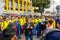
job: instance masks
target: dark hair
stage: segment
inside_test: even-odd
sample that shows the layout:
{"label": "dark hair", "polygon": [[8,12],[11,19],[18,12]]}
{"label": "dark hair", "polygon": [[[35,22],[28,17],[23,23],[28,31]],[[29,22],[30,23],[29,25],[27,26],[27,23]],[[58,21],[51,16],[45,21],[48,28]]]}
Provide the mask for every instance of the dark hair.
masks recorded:
{"label": "dark hair", "polygon": [[48,22],[51,26],[53,21],[51,20],[50,20]]}

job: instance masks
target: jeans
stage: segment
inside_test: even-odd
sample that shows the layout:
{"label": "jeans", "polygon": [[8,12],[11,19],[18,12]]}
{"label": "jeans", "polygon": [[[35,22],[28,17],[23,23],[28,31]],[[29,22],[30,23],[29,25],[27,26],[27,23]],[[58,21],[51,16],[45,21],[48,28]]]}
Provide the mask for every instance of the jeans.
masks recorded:
{"label": "jeans", "polygon": [[20,31],[18,29],[17,37],[20,38]]}
{"label": "jeans", "polygon": [[30,40],[33,40],[33,35],[29,34],[27,34],[26,36],[25,34],[25,39],[28,40],[29,40],[30,37]]}
{"label": "jeans", "polygon": [[37,32],[37,38],[40,38],[40,33],[42,32],[38,31]]}

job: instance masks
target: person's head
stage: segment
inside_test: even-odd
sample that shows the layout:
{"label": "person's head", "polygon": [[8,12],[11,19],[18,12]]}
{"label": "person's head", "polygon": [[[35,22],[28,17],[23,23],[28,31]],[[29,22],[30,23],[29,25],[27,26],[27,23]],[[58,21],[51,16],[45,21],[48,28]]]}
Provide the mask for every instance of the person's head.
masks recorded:
{"label": "person's head", "polygon": [[34,16],[32,16],[32,19],[34,19]]}
{"label": "person's head", "polygon": [[50,19],[51,20],[55,19],[51,16]]}
{"label": "person's head", "polygon": [[31,18],[33,16],[29,15],[28,18]]}
{"label": "person's head", "polygon": [[15,21],[18,21],[18,17],[14,18],[17,20]]}
{"label": "person's head", "polygon": [[6,21],[9,21],[9,18],[6,18]]}
{"label": "person's head", "polygon": [[0,20],[2,20],[2,16],[0,16]]}
{"label": "person's head", "polygon": [[42,14],[42,18],[45,18],[44,14],[43,16]]}
{"label": "person's head", "polygon": [[12,22],[11,18],[9,18],[9,22]]}
{"label": "person's head", "polygon": [[49,26],[47,27],[52,26],[52,21],[50,20],[46,22],[46,26]]}
{"label": "person's head", "polygon": [[25,14],[23,17],[26,18]]}
{"label": "person's head", "polygon": [[55,17],[58,19],[59,19],[59,16]]}
{"label": "person's head", "polygon": [[18,18],[21,18],[21,15],[19,15]]}
{"label": "person's head", "polygon": [[12,17],[12,20],[16,19],[14,18],[16,17]]}
{"label": "person's head", "polygon": [[29,23],[31,23],[31,18],[28,18],[27,21]]}

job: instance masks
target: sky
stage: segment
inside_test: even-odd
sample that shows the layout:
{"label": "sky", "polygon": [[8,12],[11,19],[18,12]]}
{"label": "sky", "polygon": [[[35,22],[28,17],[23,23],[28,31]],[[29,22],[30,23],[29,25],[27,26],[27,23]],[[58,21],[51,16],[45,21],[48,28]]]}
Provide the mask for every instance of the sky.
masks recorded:
{"label": "sky", "polygon": [[53,11],[53,1],[54,3],[54,9],[56,12],[56,6],[59,5],[60,5],[60,0],[51,0],[50,8],[46,9],[47,10]]}

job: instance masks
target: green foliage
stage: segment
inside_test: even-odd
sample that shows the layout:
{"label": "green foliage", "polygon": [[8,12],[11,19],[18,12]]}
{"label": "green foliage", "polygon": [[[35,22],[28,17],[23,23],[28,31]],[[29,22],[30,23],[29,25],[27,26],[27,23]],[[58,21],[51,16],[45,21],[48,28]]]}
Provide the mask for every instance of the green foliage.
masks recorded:
{"label": "green foliage", "polygon": [[44,8],[49,8],[50,6],[50,0],[32,0],[34,8],[35,7],[39,7],[39,10],[36,10],[35,8],[35,12],[38,11],[36,12],[41,12],[41,14],[44,10]]}

